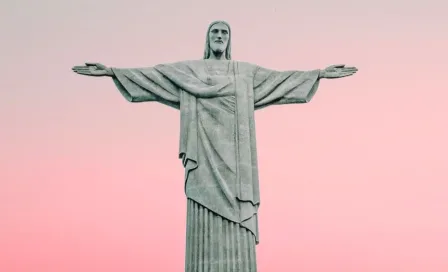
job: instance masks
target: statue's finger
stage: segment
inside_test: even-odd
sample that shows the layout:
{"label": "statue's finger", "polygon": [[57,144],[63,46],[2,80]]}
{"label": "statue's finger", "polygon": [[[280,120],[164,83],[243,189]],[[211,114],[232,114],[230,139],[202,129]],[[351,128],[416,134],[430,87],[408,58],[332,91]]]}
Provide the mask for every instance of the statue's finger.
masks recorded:
{"label": "statue's finger", "polygon": [[76,68],[78,69],[74,69],[74,71],[87,72],[88,72],[91,70],[87,68]]}
{"label": "statue's finger", "polygon": [[345,64],[337,64],[335,65],[330,66],[336,68],[341,68],[345,67]]}
{"label": "statue's finger", "polygon": [[76,69],[89,68],[87,66],[75,66],[71,69]]}
{"label": "statue's finger", "polygon": [[88,71],[75,71],[76,73],[84,75],[93,75]]}
{"label": "statue's finger", "polygon": [[352,72],[350,73],[342,73],[341,76],[342,77],[350,76],[356,73]]}
{"label": "statue's finger", "polygon": [[89,62],[84,63],[88,66],[96,66],[97,64],[98,63],[90,62]]}
{"label": "statue's finger", "polygon": [[340,76],[343,77],[341,76],[346,76],[353,73],[348,72],[342,72],[337,75]]}

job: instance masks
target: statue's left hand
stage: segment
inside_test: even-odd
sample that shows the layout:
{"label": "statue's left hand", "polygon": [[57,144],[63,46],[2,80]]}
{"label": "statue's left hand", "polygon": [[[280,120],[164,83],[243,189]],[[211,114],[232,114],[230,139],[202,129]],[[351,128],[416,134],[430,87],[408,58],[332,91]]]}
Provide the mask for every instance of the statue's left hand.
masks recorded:
{"label": "statue's left hand", "polygon": [[350,76],[356,73],[359,70],[355,67],[347,67],[346,68],[344,64],[340,64],[338,65],[334,65],[330,66],[323,70],[321,70],[320,77],[323,78],[329,78],[329,79],[345,77]]}

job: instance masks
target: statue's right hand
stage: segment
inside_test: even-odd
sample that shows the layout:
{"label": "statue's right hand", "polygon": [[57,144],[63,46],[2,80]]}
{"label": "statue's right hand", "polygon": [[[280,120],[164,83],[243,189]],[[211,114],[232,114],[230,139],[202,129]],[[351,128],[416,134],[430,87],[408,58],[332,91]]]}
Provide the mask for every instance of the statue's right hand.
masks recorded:
{"label": "statue's right hand", "polygon": [[93,76],[113,76],[113,73],[111,69],[102,64],[98,63],[84,63],[87,65],[83,66],[75,66],[71,69],[75,72],[82,75]]}

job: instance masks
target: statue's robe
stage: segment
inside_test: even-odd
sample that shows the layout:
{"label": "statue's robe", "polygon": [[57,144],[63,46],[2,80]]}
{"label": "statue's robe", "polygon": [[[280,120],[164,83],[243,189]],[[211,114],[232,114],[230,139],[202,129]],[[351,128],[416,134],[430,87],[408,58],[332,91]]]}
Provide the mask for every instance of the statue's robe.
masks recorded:
{"label": "statue's robe", "polygon": [[255,256],[255,246],[259,241],[257,212],[260,201],[255,134],[254,111],[270,105],[309,102],[315,93],[319,83],[319,70],[307,71],[274,71],[244,62],[213,60],[194,60],[160,65],[149,68],[123,69],[113,68],[115,84],[126,99],[131,102],[157,101],[180,110],[181,122],[179,155],[185,168],[185,188],[188,204],[186,271],[239,271],[256,271]]}

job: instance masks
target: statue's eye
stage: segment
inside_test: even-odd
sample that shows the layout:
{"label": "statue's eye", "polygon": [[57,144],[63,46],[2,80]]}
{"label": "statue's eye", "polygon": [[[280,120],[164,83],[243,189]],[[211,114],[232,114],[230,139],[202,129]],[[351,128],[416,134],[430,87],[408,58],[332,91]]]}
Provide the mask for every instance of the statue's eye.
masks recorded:
{"label": "statue's eye", "polygon": [[224,30],[221,32],[224,34],[228,34],[228,31]]}

